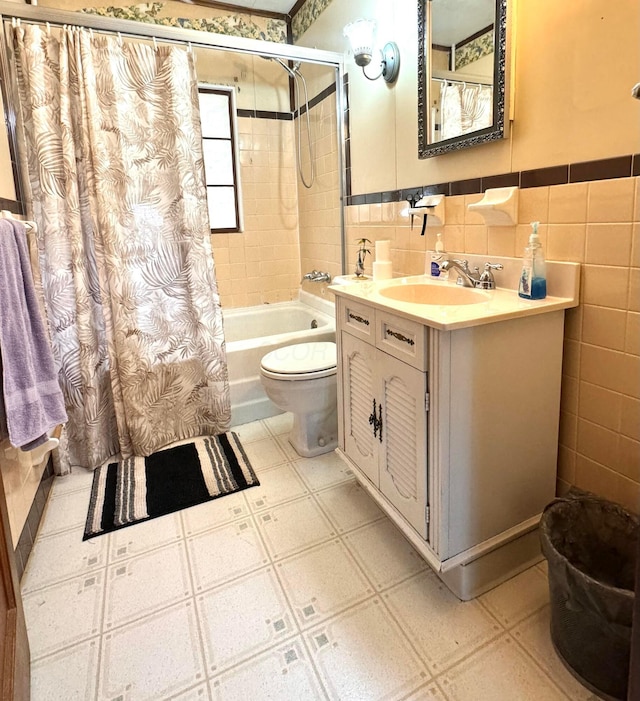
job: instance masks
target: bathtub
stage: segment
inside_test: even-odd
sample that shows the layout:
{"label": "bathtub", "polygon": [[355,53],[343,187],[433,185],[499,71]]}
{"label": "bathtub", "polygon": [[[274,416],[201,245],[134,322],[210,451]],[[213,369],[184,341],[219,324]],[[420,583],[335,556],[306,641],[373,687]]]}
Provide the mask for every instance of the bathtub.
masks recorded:
{"label": "bathtub", "polygon": [[237,425],[275,415],[281,412],[265,395],[260,379],[260,365],[262,357],[267,353],[282,346],[315,341],[335,341],[335,319],[333,303],[301,291],[299,301],[268,304],[252,307],[223,310],[224,325],[232,411],[231,424]]}

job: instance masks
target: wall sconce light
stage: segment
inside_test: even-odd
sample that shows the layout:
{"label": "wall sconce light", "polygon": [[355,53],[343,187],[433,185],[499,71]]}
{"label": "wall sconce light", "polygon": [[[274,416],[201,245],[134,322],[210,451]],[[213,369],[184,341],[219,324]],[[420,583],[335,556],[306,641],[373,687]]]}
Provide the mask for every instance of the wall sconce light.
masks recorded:
{"label": "wall sconce light", "polygon": [[370,80],[377,80],[381,75],[387,83],[393,83],[396,79],[399,71],[400,59],[399,48],[395,42],[387,42],[381,50],[380,67],[380,72],[372,77],[367,74],[365,67],[371,63],[373,56],[374,48],[375,20],[359,19],[344,27],[343,34],[349,40],[356,64],[362,68],[365,76]]}

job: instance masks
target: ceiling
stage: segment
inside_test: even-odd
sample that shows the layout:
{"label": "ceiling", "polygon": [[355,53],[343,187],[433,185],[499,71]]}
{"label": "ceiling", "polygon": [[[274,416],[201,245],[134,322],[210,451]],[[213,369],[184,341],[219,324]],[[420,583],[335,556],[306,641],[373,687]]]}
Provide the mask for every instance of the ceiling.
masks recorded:
{"label": "ceiling", "polygon": [[296,4],[296,0],[223,0],[224,4],[237,6],[245,8],[261,10],[283,14],[288,14],[293,6]]}

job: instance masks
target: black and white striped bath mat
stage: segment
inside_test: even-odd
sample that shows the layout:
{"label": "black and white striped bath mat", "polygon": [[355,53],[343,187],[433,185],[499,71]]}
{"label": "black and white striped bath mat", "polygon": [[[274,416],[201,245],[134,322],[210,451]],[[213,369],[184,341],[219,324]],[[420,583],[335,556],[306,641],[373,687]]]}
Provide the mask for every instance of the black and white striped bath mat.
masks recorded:
{"label": "black and white striped bath mat", "polygon": [[190,443],[159,451],[145,458],[135,457],[100,467],[94,473],[91,497],[83,540],[224,496],[260,484],[236,433],[226,433],[216,436],[199,438]]}

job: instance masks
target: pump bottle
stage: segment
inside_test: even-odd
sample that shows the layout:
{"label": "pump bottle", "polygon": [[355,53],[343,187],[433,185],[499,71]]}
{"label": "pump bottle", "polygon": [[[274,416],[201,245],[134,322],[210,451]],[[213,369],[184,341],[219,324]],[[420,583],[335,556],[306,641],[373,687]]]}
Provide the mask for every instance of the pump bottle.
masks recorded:
{"label": "pump bottle", "polygon": [[523,259],[523,266],[519,284],[519,288],[518,293],[521,298],[533,300],[538,300],[546,298],[546,266],[542,247],[538,235],[538,230],[539,222],[532,222],[532,231],[530,235],[528,245],[525,247]]}

